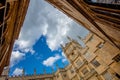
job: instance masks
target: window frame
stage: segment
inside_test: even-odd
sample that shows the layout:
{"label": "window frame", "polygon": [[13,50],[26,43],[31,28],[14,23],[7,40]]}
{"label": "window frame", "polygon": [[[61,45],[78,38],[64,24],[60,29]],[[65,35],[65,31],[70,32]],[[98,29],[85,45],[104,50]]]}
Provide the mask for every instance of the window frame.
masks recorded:
{"label": "window frame", "polygon": [[98,63],[100,62],[98,61],[95,59],[91,61],[91,64],[96,68],[100,66],[102,64]]}

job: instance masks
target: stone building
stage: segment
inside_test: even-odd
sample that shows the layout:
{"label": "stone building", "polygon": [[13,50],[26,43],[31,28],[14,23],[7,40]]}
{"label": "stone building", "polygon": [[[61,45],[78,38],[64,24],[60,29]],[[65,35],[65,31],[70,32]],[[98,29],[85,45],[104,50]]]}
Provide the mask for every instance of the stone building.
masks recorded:
{"label": "stone building", "polygon": [[[86,47],[81,46],[78,42],[74,40],[69,38],[70,42],[68,42],[65,46],[64,48],[62,45],[62,48],[66,56],[70,63],[69,65],[64,68],[59,68],[55,73],[51,74],[45,74],[37,75],[35,70],[33,75],[25,75],[19,76],[9,77],[5,75],[4,75],[1,77],[0,78],[2,80],[6,79],[5,78],[9,80],[120,80],[120,50],[104,40],[97,36],[91,33],[89,33],[84,39],[80,39],[84,42],[85,46]],[[23,73],[24,75],[24,70]]]}
{"label": "stone building", "polygon": [[54,76],[55,74],[54,78],[55,76],[54,80],[70,80],[68,74],[67,73],[67,69],[63,68],[59,68],[55,73]]}
{"label": "stone building", "polygon": [[1,77],[0,75],[0,80],[70,80],[68,76],[65,68],[59,68],[55,73],[47,74],[49,73],[38,74],[37,75],[35,70],[34,73],[35,74],[27,75],[26,75],[24,70],[23,69],[22,75],[18,75],[9,77],[8,74],[8,72],[6,73],[6,69],[2,72],[5,73],[7,74],[3,74],[2,75]]}
{"label": "stone building", "polygon": [[45,0],[47,1],[54,6],[82,25],[92,32],[84,39],[82,39],[85,44],[85,47],[82,47],[77,41],[70,39],[70,42],[66,44],[63,48],[63,50],[68,59],[70,63],[66,68],[62,69],[58,69],[58,71],[53,74],[35,75],[37,74],[27,76],[27,75],[8,77],[7,72],[8,71],[6,66],[10,65],[9,64],[11,53],[15,39],[17,39],[19,34],[20,29],[23,23],[27,10],[29,4],[29,0],[0,0],[0,74],[2,73],[3,69],[5,69],[2,76],[1,75],[0,80],[120,80],[120,28],[119,30],[120,24],[120,9],[119,0],[113,0],[110,2],[108,2],[112,0],[101,0]]}
{"label": "stone building", "polygon": [[29,2],[29,0],[0,0],[0,76],[4,68],[5,67],[9,65],[10,59],[11,54],[14,42],[18,37],[21,27],[24,21],[24,20],[27,10]]}
{"label": "stone building", "polygon": [[[83,26],[90,31],[96,35],[90,34],[83,40],[86,46],[86,47],[78,50],[80,50],[79,54],[76,54],[76,48],[74,49],[74,45],[76,44],[77,46],[77,42],[75,41],[73,41],[67,44],[65,48],[65,52],[64,52],[74,68],[77,72],[78,75],[79,73],[80,78],[78,77],[80,79],[97,80],[119,80],[120,78],[120,71],[119,69],[120,65],[119,61],[120,63],[120,33],[119,28],[120,24],[120,8],[119,10],[120,4],[120,0],[45,0],[61,11]],[[78,68],[77,65],[79,64],[81,68]],[[73,48],[71,47],[70,46],[70,45],[73,46]],[[73,50],[71,53],[71,49]],[[80,55],[79,58],[78,57],[78,55]],[[89,75],[92,74],[93,72],[93,75]],[[76,64],[75,62],[73,61],[76,61]],[[67,50],[66,48],[67,46]],[[94,74],[94,78],[93,76]]]}
{"label": "stone building", "polygon": [[104,40],[107,41],[113,45],[120,49],[120,27],[119,29],[120,23],[120,8],[119,10],[120,4],[120,0],[45,0],[55,7],[64,13],[77,22],[93,33],[100,37]]}
{"label": "stone building", "polygon": [[30,75],[26,76],[28,75],[24,76],[17,76],[6,78],[9,80],[57,80],[55,79],[54,79],[54,75],[52,74],[42,74],[40,75]]}
{"label": "stone building", "polygon": [[[64,52],[67,57],[67,58],[70,62],[71,67],[73,68],[74,75],[71,75],[71,76],[70,80],[80,80],[78,79],[87,80],[119,80],[120,78],[120,50],[109,43],[105,41],[97,36],[92,34],[93,33],[91,33],[87,35],[85,39],[83,39],[81,40],[85,43],[85,47],[81,47],[77,41],[71,39],[70,42],[65,45],[65,47],[63,47]],[[74,76],[76,76],[76,79],[73,79]],[[72,70],[72,69],[68,69],[68,70]]]}

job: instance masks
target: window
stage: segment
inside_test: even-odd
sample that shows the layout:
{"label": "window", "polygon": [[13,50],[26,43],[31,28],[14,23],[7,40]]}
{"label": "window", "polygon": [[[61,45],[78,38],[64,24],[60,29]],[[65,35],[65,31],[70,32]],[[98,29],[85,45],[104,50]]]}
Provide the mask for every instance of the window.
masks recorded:
{"label": "window", "polygon": [[66,77],[66,74],[62,75],[65,77]]}
{"label": "window", "polygon": [[93,41],[93,37],[94,36],[90,37],[89,41]]}
{"label": "window", "polygon": [[97,0],[91,0],[91,2],[97,2]]}
{"label": "window", "polygon": [[118,79],[120,79],[120,75],[116,73],[117,74],[115,74]]}
{"label": "window", "polygon": [[85,75],[86,74],[89,72],[87,68],[85,67],[81,72]]}
{"label": "window", "polygon": [[104,45],[104,43],[100,43],[98,46],[98,48],[102,48]]}
{"label": "window", "polygon": [[76,55],[73,51],[73,53],[71,53],[70,58],[72,61],[77,57],[77,53]]}
{"label": "window", "polygon": [[88,52],[86,52],[83,56],[87,59],[91,57],[92,55]]}
{"label": "window", "polygon": [[91,62],[94,67],[99,67],[100,65],[100,63],[96,60],[94,60]]}
{"label": "window", "polygon": [[57,78],[59,78],[59,74],[58,73]]}
{"label": "window", "polygon": [[117,55],[117,56],[113,58],[116,62],[120,62],[120,54]]}
{"label": "window", "polygon": [[76,63],[78,67],[81,66],[82,62],[79,58],[76,62]]}
{"label": "window", "polygon": [[73,75],[74,71],[72,68],[70,71]]}
{"label": "window", "polygon": [[113,80],[112,77],[112,76],[109,72],[105,72],[103,75],[103,76],[105,79],[106,80]]}

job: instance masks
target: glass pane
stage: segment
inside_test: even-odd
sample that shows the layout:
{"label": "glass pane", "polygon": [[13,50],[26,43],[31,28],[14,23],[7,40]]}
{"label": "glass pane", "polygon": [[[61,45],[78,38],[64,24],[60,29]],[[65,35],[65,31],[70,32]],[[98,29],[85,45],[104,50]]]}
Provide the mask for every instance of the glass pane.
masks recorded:
{"label": "glass pane", "polygon": [[87,68],[84,68],[82,71],[82,72],[84,75],[88,73],[89,72]]}
{"label": "glass pane", "polygon": [[100,66],[100,63],[96,60],[94,60],[91,62],[94,67],[96,67]]}
{"label": "glass pane", "polygon": [[106,72],[103,76],[104,76],[105,80],[112,80],[112,77],[110,73]]}

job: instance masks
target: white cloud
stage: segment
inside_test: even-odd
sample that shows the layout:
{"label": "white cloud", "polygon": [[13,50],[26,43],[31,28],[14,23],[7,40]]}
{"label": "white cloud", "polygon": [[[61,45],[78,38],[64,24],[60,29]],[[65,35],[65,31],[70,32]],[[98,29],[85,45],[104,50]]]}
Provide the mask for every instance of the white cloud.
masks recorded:
{"label": "white cloud", "polygon": [[17,68],[13,71],[13,74],[11,75],[18,75],[16,76],[21,75],[22,75],[22,73],[23,69]]}
{"label": "white cloud", "polygon": [[65,59],[64,57],[62,60],[63,63],[67,61],[66,57]]}
{"label": "white cloud", "polygon": [[87,32],[88,31],[84,31],[86,30],[74,22],[69,18],[65,15],[53,7],[43,0],[31,0],[30,3],[30,5],[28,11],[28,15],[27,13],[26,18],[21,32],[19,38],[20,39],[16,41],[15,45],[17,45],[17,49],[22,51],[23,52],[31,52],[31,54],[35,53],[34,49],[33,51],[33,46],[37,41],[40,37],[42,35],[47,36],[47,43],[49,47],[52,51],[55,50],[57,50],[60,46],[60,44],[65,44],[67,41],[66,36],[69,36],[75,39],[76,39],[78,35],[84,36]]}
{"label": "white cloud", "polygon": [[12,67],[16,64],[21,60],[24,58],[25,54],[18,51],[13,51],[11,56],[10,63],[10,67]]}
{"label": "white cloud", "polygon": [[[72,20],[62,13],[47,3],[43,0],[31,0],[30,3],[28,11],[22,28],[20,34],[19,38],[15,43],[14,47],[14,51],[12,53],[10,62],[11,66],[10,64],[11,67],[18,63],[20,61],[25,57],[26,53],[30,52],[32,54],[36,53],[33,47],[38,40],[41,36],[42,35],[46,36],[47,38],[47,43],[49,48],[53,51],[53,50],[57,50],[60,46],[60,44],[64,44],[63,45],[68,41],[66,37],[69,36],[79,41],[77,37],[79,34],[82,38],[83,37],[89,32],[84,29],[84,28],[77,24]],[[61,58],[64,63],[67,59],[66,59],[64,54],[62,53],[63,56],[56,55],[51,57],[50,57],[43,62],[44,65],[48,66],[52,66],[57,60]],[[40,59],[40,57],[37,57],[37,59]],[[82,43],[81,41],[80,43]]]}
{"label": "white cloud", "polygon": [[43,61],[43,65],[48,66],[46,67],[50,66],[48,67],[53,66],[54,63],[61,58],[61,56],[57,54],[54,56],[50,57],[47,59]]}
{"label": "white cloud", "polygon": [[[57,47],[60,47],[60,44],[64,44],[62,43],[66,41],[66,37],[70,29],[70,26],[69,28],[68,23],[71,23],[72,20],[65,16],[66,15],[60,14],[58,17],[58,19],[56,23],[57,25],[52,27],[54,30],[53,31],[49,30],[48,31],[47,35],[48,39],[47,40],[48,46],[49,46],[51,50],[55,50],[59,48]],[[53,15],[55,15],[54,13]]]}

